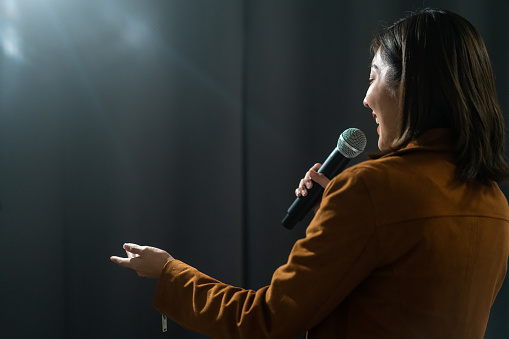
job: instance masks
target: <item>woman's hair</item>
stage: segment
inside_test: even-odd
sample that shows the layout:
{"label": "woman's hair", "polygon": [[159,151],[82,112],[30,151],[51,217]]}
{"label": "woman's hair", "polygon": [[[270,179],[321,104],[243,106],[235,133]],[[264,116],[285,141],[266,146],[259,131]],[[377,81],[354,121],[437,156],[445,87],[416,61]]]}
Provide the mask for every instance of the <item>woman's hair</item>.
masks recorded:
{"label": "woman's hair", "polygon": [[411,14],[377,33],[371,42],[371,51],[373,55],[379,52],[382,59],[389,65],[388,82],[393,94],[400,97],[399,132],[391,150],[401,149],[429,129],[441,127],[451,129],[453,136],[453,142],[459,176],[466,180],[478,179],[486,184],[491,180],[498,182],[509,179],[509,167],[505,158],[505,126],[497,96],[490,60],[483,40],[472,24],[462,17],[449,11],[426,9]]}

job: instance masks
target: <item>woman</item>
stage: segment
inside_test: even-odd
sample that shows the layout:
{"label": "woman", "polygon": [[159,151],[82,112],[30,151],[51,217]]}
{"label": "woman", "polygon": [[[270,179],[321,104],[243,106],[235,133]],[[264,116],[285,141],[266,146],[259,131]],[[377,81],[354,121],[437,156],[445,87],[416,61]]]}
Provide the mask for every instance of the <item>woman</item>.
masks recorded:
{"label": "woman", "polygon": [[326,186],[320,207],[306,232],[306,237],[295,244],[287,264],[276,270],[270,285],[257,291],[246,290],[223,284],[174,259],[166,252],[155,248],[128,244],[124,245],[129,258],[111,257],[115,263],[135,269],[139,275],[159,278],[155,299],[155,307],[183,326],[216,338],[295,338],[307,331],[310,338],[483,338],[490,309],[505,276],[509,250],[509,207],[496,182],[509,178],[509,168],[504,157],[504,125],[497,99],[490,62],[481,37],[465,19],[448,11],[425,10],[410,15],[376,35],[371,46],[374,55],[370,76],[370,84],[364,102],[378,123],[380,153],[370,160],[349,168],[330,181],[316,172],[318,163],[306,174],[296,193],[305,195],[314,181]]}

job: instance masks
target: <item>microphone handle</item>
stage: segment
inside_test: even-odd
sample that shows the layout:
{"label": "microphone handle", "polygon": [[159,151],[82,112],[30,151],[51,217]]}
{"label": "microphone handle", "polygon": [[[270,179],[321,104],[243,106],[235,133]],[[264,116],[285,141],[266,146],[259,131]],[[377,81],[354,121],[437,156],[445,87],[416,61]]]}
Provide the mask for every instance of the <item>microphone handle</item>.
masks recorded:
{"label": "microphone handle", "polygon": [[[321,198],[324,188],[315,182],[313,187],[307,190],[307,195],[303,196],[297,197],[289,208],[287,213],[282,222],[283,226],[288,229],[291,229],[308,214],[312,207],[316,205]],[[324,174],[327,178],[331,179],[341,172],[346,166],[351,159],[343,156],[336,148],[332,152],[317,172]]]}
{"label": "microphone handle", "polygon": [[351,159],[346,157],[342,154],[341,154],[336,147],[322,165],[318,171],[318,173],[321,173],[331,180],[344,169]]}

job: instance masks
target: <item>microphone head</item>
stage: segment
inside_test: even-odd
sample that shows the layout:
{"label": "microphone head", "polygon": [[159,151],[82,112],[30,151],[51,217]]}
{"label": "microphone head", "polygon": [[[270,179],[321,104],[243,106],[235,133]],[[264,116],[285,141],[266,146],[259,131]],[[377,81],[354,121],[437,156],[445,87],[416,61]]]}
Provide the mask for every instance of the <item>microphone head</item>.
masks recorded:
{"label": "microphone head", "polygon": [[363,152],[365,148],[367,141],[365,136],[363,132],[356,128],[349,128],[343,132],[340,136],[338,140],[337,147],[338,151],[344,156],[348,158],[353,158],[357,156]]}

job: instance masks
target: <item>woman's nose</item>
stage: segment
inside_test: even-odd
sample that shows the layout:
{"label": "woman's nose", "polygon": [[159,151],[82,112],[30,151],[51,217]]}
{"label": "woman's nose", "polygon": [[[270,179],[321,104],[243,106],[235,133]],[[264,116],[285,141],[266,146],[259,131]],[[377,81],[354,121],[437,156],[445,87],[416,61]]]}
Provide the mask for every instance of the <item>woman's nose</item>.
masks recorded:
{"label": "woman's nose", "polygon": [[363,100],[363,105],[368,108],[370,108],[370,107],[366,99],[366,96]]}

